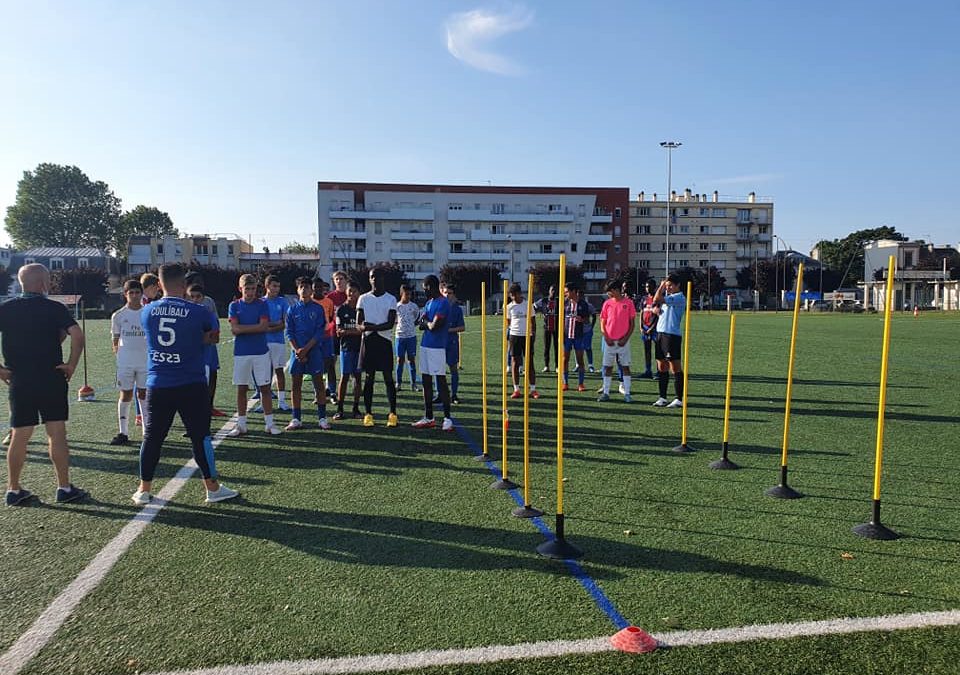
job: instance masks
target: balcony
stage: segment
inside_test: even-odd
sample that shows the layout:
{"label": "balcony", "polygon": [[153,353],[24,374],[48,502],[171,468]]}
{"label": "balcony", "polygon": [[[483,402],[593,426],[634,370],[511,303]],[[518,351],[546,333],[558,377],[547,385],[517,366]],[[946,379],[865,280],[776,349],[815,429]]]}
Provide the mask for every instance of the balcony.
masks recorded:
{"label": "balcony", "polygon": [[612,223],[613,217],[612,213],[606,210],[602,209],[595,209],[591,217],[591,223]]}
{"label": "balcony", "polygon": [[587,280],[605,280],[607,277],[607,273],[604,271],[584,271],[584,278]]}
{"label": "balcony", "polygon": [[400,231],[394,230],[390,232],[391,239],[398,240],[429,241],[433,241],[435,236],[432,231],[426,232],[414,230],[406,231]]}
{"label": "balcony", "polygon": [[462,231],[448,231],[448,241],[466,241],[467,237],[466,232]]}
{"label": "balcony", "polygon": [[332,260],[367,260],[367,251],[341,250],[334,246],[329,248],[329,253]]}
{"label": "balcony", "polygon": [[461,252],[450,252],[448,255],[448,260],[453,261],[477,261],[481,262],[494,261],[509,261],[510,257],[510,253],[500,252],[501,253],[487,252],[459,251]]}
{"label": "balcony", "polygon": [[329,228],[330,235],[340,235],[344,236],[351,235],[360,235],[362,236],[366,234],[366,229],[364,225],[350,224],[348,227],[341,224],[333,225]]}
{"label": "balcony", "polygon": [[559,258],[561,254],[566,253],[563,251],[546,253],[540,252],[528,252],[527,259],[531,261],[548,261],[559,262]]}
{"label": "balcony", "polygon": [[353,208],[331,208],[328,213],[331,220],[348,219],[385,220],[402,220],[433,221],[435,216],[434,210],[429,208],[395,207],[384,209],[368,209],[360,206]]}
{"label": "balcony", "polygon": [[433,261],[435,253],[429,252],[395,251],[394,249],[390,254],[393,259],[400,260],[426,260]]}
{"label": "balcony", "polygon": [[584,262],[591,261],[606,261],[608,256],[606,252],[590,252],[583,254],[582,259]]}
{"label": "balcony", "polygon": [[761,242],[772,242],[772,235],[768,233],[765,234],[760,234],[756,235],[756,241]]}
{"label": "balcony", "polygon": [[587,242],[612,242],[613,237],[612,233],[594,233],[590,232],[592,233],[587,234]]}
{"label": "balcony", "polygon": [[573,222],[575,217],[571,211],[530,213],[512,212],[505,212],[495,213],[488,209],[450,209],[448,213],[448,221],[455,222],[465,221],[484,222]]}
{"label": "balcony", "polygon": [[502,233],[495,233],[485,230],[473,230],[470,236],[471,241],[491,241],[504,242],[510,240],[518,242],[524,241],[539,242],[564,242],[569,241],[570,237],[569,233],[563,232],[537,233],[526,232]]}

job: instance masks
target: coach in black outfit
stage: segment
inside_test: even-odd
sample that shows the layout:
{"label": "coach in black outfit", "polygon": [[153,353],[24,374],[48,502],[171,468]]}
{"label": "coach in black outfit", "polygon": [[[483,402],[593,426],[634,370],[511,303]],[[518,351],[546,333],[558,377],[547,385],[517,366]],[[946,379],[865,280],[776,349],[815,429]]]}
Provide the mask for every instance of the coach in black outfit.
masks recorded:
{"label": "coach in black outfit", "polygon": [[[84,497],[86,492],[72,485],[69,480],[69,453],[66,436],[66,421],[68,417],[68,383],[76,368],[85,345],[84,334],[64,305],[45,297],[49,287],[49,271],[41,264],[30,264],[19,269],[18,278],[23,291],[21,296],[0,305],[0,328],[4,363],[0,370],[0,377],[9,387],[11,439],[7,455],[8,481],[5,504],[12,506],[24,504],[33,494],[20,486],[20,477],[27,453],[27,445],[37,424],[44,422],[49,442],[49,452],[56,474],[58,486],[55,498],[57,502],[74,502]],[[70,360],[64,364],[61,344],[68,334],[71,339]]]}

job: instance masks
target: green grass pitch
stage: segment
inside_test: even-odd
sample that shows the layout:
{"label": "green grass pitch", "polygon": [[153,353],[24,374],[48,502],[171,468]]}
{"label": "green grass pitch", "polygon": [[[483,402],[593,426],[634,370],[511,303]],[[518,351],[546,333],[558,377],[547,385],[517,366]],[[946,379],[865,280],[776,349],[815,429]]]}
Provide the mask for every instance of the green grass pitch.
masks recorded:
{"label": "green grass pitch", "polygon": [[[778,480],[790,314],[738,315],[730,455],[742,470],[716,473],[706,466],[720,455],[728,316],[699,313],[692,316],[689,441],[697,452],[682,457],[669,451],[680,439],[680,410],[655,410],[656,382],[634,380],[634,403],[594,401],[600,375],[588,375],[588,394],[566,394],[566,536],[586,553],[582,566],[624,618],[649,631],[730,627],[752,624],[960,609],[960,475],[957,434],[960,415],[960,315],[896,316],[893,321],[883,486],[883,521],[904,537],[888,543],[860,539],[850,529],[870,516],[882,322],[881,316],[801,315],[789,455],[790,483],[806,497],[786,502],[763,495]],[[488,487],[494,478],[459,435],[408,427],[423,411],[419,395],[401,392],[399,429],[385,429],[385,396],[378,386],[373,430],[350,420],[322,433],[305,409],[306,430],[267,439],[258,415],[251,415],[251,436],[223,441],[215,454],[224,483],[243,492],[239,501],[206,507],[196,478],[167,506],[24,672],[120,674],[263,662],[609,636],[617,629],[563,565],[534,553],[543,537],[530,522],[512,517],[513,499]],[[97,403],[72,403],[70,428],[74,482],[91,491],[94,500],[80,505],[52,506],[54,482],[42,430],[34,437],[23,483],[43,498],[43,506],[0,509],[0,653],[4,652],[138,511],[128,500],[136,485],[138,449],[107,446],[116,429],[116,405],[107,321],[88,322],[89,381],[97,389]],[[429,673],[958,672],[960,629],[948,628],[669,649],[638,657],[616,653],[425,670]],[[531,401],[531,502],[552,516],[555,506],[556,378],[541,375],[539,401]],[[478,445],[481,441],[479,320],[472,318],[465,333],[461,397],[454,416]],[[500,459],[500,323],[491,317],[489,351],[490,453]],[[161,461],[158,489],[190,456],[176,426]],[[521,481],[522,402],[511,401],[510,477]],[[218,406],[234,411],[230,344],[222,344]],[[642,370],[642,348],[633,340],[635,372]]]}

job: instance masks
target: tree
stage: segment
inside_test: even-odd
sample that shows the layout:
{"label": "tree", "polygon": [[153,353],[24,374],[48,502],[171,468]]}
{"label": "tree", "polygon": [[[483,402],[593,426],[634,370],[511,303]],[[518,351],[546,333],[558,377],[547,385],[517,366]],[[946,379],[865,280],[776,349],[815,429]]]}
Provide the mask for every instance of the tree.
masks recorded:
{"label": "tree", "polygon": [[846,285],[851,286],[864,279],[864,257],[863,248],[866,243],[877,240],[884,239],[899,241],[906,241],[907,237],[896,231],[896,227],[886,226],[875,228],[859,230],[849,234],[844,238],[831,241],[822,241],[819,245],[819,258],[827,268],[840,271],[842,275],[840,285]]}
{"label": "tree", "polygon": [[52,294],[61,295],[82,295],[84,306],[89,309],[100,307],[106,292],[108,277],[107,272],[95,269],[74,269],[70,270],[56,270],[51,272],[50,279],[50,290]]}
{"label": "tree", "polygon": [[[559,285],[560,268],[558,264],[542,263],[529,268],[529,272],[533,274],[536,294],[547,295],[550,286],[555,286]],[[566,283],[575,283],[577,287],[583,289],[585,286],[585,277],[582,267],[573,265],[566,265]]]}
{"label": "tree", "polygon": [[138,205],[133,210],[125,212],[120,218],[121,234],[126,237],[135,236],[163,237],[169,235],[178,237],[180,233],[174,226],[168,214],[155,207],[148,207],[144,205]]}
{"label": "tree", "polygon": [[320,249],[315,245],[304,244],[294,241],[282,247],[281,250],[286,253],[297,254],[318,254]]}
{"label": "tree", "polygon": [[445,283],[453,284],[456,288],[456,294],[458,299],[475,303],[479,302],[481,298],[481,284],[486,281],[487,287],[487,298],[502,291],[501,275],[499,268],[488,264],[469,263],[465,264],[447,264],[440,269],[439,278]]}
{"label": "tree", "polygon": [[693,281],[693,298],[696,300],[705,299],[712,304],[712,298],[721,292],[726,286],[726,279],[718,269],[714,266],[710,266],[706,272],[692,268],[685,268],[679,272],[687,277],[683,282],[683,289],[685,293],[686,280]]}
{"label": "tree", "polygon": [[647,268],[624,267],[611,279],[621,284],[626,282],[632,293],[642,293],[647,279],[651,278]]}
{"label": "tree", "polygon": [[758,264],[744,267],[737,271],[736,276],[739,288],[757,291],[762,296],[773,294],[784,288],[792,288],[796,272],[795,268],[789,262],[786,266],[774,260],[760,260]]}
{"label": "tree", "polygon": [[13,280],[11,273],[4,267],[0,265],[0,296],[5,295],[8,293]]}
{"label": "tree", "polygon": [[26,171],[18,184],[16,202],[7,209],[5,223],[7,232],[16,247],[22,249],[44,246],[69,247],[91,246],[103,250],[116,250],[121,211],[120,201],[103,181],[92,182],[78,167],[42,163],[32,172]]}

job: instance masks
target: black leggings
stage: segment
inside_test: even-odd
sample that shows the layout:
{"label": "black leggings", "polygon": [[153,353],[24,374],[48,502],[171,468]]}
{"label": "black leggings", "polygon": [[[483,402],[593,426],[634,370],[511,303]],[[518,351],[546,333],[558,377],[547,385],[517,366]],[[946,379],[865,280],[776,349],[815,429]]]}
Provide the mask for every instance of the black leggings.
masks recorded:
{"label": "black leggings", "polygon": [[162,447],[175,417],[179,413],[191,441],[193,456],[204,479],[216,478],[212,443],[210,437],[211,410],[208,390],[205,381],[176,387],[147,389],[146,405],[148,413],[140,455],[140,478],[144,481],[152,481],[160,458]]}

